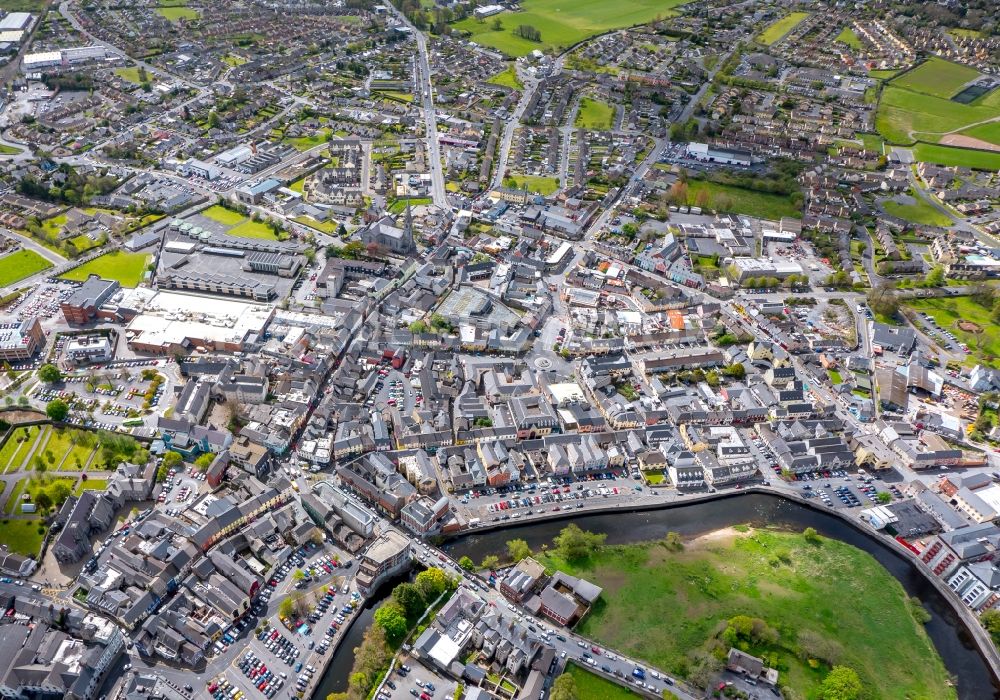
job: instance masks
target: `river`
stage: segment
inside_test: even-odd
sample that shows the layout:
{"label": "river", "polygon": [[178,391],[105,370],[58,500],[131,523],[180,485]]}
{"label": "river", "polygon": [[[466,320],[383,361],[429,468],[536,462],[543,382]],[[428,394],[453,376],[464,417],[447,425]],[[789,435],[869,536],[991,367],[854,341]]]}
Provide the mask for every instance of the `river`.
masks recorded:
{"label": "river", "polygon": [[[836,517],[776,496],[761,494],[746,494],[728,498],[656,510],[572,517],[572,521],[587,530],[605,533],[609,544],[621,544],[660,539],[672,530],[687,538],[742,523],[778,526],[800,531],[811,526],[822,535],[848,543],[871,554],[899,581],[909,595],[919,597],[932,617],[925,628],[948,670],[958,681],[958,695],[961,700],[1000,700],[1000,690],[994,684],[988,668],[965,629],[945,599],[920,573],[912,562],[872,537],[863,534]],[[550,543],[566,523],[565,519],[536,523],[527,523],[489,532],[465,535],[443,546],[456,560],[465,554],[478,561],[488,554],[504,555],[508,539],[523,538],[533,550]],[[324,700],[327,693],[344,689],[353,658],[353,648],[357,646],[374,613],[373,608],[392,589],[388,587],[372,600],[348,633],[325,674],[313,700]]]}

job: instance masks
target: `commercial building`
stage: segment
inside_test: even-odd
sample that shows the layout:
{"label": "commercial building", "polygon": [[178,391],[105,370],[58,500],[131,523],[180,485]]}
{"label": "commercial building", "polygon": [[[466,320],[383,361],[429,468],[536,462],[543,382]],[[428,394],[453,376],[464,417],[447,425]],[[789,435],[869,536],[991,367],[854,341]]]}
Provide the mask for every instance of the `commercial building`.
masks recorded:
{"label": "commercial building", "polygon": [[7,362],[20,362],[30,359],[45,343],[44,333],[37,318],[20,320],[9,318],[0,318],[0,360]]}
{"label": "commercial building", "polygon": [[78,325],[89,323],[97,318],[99,308],[113,295],[120,289],[120,284],[113,280],[105,280],[95,275],[91,275],[73,294],[61,303],[61,309],[67,323]]}
{"label": "commercial building", "polygon": [[688,144],[686,151],[688,157],[707,162],[746,167],[750,166],[752,162],[751,154],[747,151],[714,147],[704,143],[693,142]]}
{"label": "commercial building", "polygon": [[732,264],[738,272],[738,282],[742,283],[749,278],[773,277],[781,280],[793,275],[804,275],[804,269],[797,263],[790,261],[775,260],[746,257],[732,258]]}
{"label": "commercial building", "polygon": [[88,334],[71,338],[66,345],[65,354],[68,360],[75,364],[83,364],[106,361],[112,359],[114,347],[109,337],[101,334]]}
{"label": "commercial building", "polygon": [[388,530],[376,539],[369,547],[362,557],[356,577],[359,592],[366,597],[372,595],[382,583],[407,570],[412,562],[409,539],[394,530]]}

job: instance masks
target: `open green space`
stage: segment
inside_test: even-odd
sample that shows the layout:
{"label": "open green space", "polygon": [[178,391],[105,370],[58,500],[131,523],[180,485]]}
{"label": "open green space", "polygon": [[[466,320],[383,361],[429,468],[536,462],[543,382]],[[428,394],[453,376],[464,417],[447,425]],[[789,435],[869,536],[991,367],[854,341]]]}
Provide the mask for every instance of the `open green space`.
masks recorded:
{"label": "open green space", "polygon": [[539,558],[544,564],[584,578],[604,588],[600,600],[576,628],[581,635],[682,677],[704,679],[715,677],[711,666],[731,645],[722,633],[728,620],[741,615],[762,620],[768,633],[735,642],[754,655],[764,655],[781,673],[780,685],[792,688],[799,698],[817,698],[820,683],[833,663],[855,669],[871,698],[956,698],[948,674],[900,583],[870,555],[845,543],[820,537],[811,542],[803,534],[738,527],[678,546],[668,538],[658,542],[601,547],[595,553],[572,563],[557,556],[555,547]]}
{"label": "open green space", "polygon": [[839,33],[835,40],[836,41],[844,44],[853,49],[859,50],[863,47],[861,41],[854,30],[849,26],[847,26]]}
{"label": "open green space", "polygon": [[74,494],[78,495],[87,490],[106,490],[108,482],[107,479],[102,479],[88,478],[86,481],[82,480],[78,482],[74,490]]}
{"label": "open green space", "polygon": [[[687,201],[689,205],[700,206],[699,201],[709,208],[720,212],[744,214],[770,220],[778,220],[782,217],[801,217],[801,211],[788,196],[769,192],[760,192],[739,187],[701,180],[688,180]],[[698,197],[703,192],[708,194]]]}
{"label": "open green space", "polygon": [[507,87],[518,90],[523,89],[523,85],[517,75],[512,64],[503,71],[491,77],[487,82],[493,84]]}
{"label": "open green space", "polygon": [[[473,41],[479,44],[492,47],[514,57],[527,55],[534,50],[545,50],[557,47],[567,48],[587,38],[612,29],[648,23],[659,17],[672,16],[672,8],[684,4],[685,0],[638,0],[625,4],[609,2],[605,0],[523,0],[520,4],[522,11],[514,13],[505,12],[482,21],[469,17],[454,24],[453,28],[470,34]],[[520,25],[532,26],[540,32],[540,41],[529,41],[514,34]],[[494,29],[495,20],[500,20],[500,29]]]}
{"label": "open green space", "polygon": [[162,6],[156,8],[156,12],[166,19],[171,22],[178,22],[181,20],[196,20],[201,16],[198,10],[181,6]]}
{"label": "open green space", "polygon": [[0,524],[0,544],[5,545],[9,551],[26,556],[34,557],[38,555],[47,529],[41,519],[12,519]]}
{"label": "open green space", "polygon": [[323,221],[319,221],[308,216],[301,216],[294,219],[294,221],[301,224],[315,229],[327,234],[332,235],[336,233],[339,226],[338,222],[331,220]]}
{"label": "open green space", "polygon": [[553,193],[559,189],[559,182],[557,177],[538,176],[525,174],[513,173],[505,182],[508,186],[527,189],[528,191],[537,193],[546,196]]}
{"label": "open green space", "polygon": [[843,380],[840,372],[835,369],[828,369],[828,375],[832,384],[837,385],[841,384]]}
{"label": "open green space", "polygon": [[615,114],[615,108],[610,104],[587,97],[581,99],[574,125],[578,128],[605,131],[611,130]]}
{"label": "open green space", "polygon": [[[80,471],[85,468],[93,449],[94,442],[86,432],[77,429],[46,426],[44,430],[36,455],[41,455],[50,469],[59,469],[63,471]],[[48,460],[50,452],[53,458],[52,462]]]}
{"label": "open green space", "polygon": [[375,92],[390,100],[406,103],[412,103],[414,98],[412,93],[396,91],[390,91],[383,90]]}
{"label": "open green space", "polygon": [[984,36],[983,32],[974,29],[954,28],[948,28],[947,33],[955,37],[970,38],[981,38]]}
{"label": "open green space", "polygon": [[28,481],[28,477],[23,477],[16,482],[7,497],[4,508],[4,513],[11,514],[16,511],[21,500],[20,496],[23,491]]}
{"label": "open green space", "polygon": [[233,68],[238,67],[248,62],[247,58],[234,54],[227,54],[220,59],[226,64]]}
{"label": "open green space", "polygon": [[240,213],[226,208],[219,205],[214,205],[200,212],[201,215],[225,226],[233,226],[242,222],[246,217]]}
{"label": "open green space", "polygon": [[793,12],[774,22],[765,29],[756,39],[761,43],[770,46],[785,36],[810,14],[806,12]]}
{"label": "open green space", "polygon": [[10,254],[0,257],[0,287],[6,286],[52,267],[51,263],[33,250],[21,249]]}
{"label": "open green space", "polygon": [[137,65],[115,69],[115,74],[127,81],[137,84],[141,84],[142,82]]}
{"label": "open green space", "polygon": [[893,86],[947,99],[952,97],[961,90],[962,86],[975,79],[980,75],[977,70],[966,65],[955,63],[933,56],[916,67],[900,75],[892,81]]}
{"label": "open green space", "polygon": [[876,130],[888,140],[900,144],[913,143],[916,139],[938,140],[941,134],[960,131],[974,124],[1000,116],[1000,90],[995,90],[969,104],[963,104],[949,99],[915,91],[898,86],[895,80],[882,91],[876,115]]}
{"label": "open green space", "polygon": [[944,227],[951,225],[952,219],[915,194],[911,188],[910,195],[916,201],[912,204],[904,204],[889,200],[885,201],[882,205],[886,212],[898,218],[917,224]]}
{"label": "open green space", "polygon": [[[1000,145],[1000,121],[995,121],[977,125],[961,132],[964,135],[979,139],[990,143]],[[1000,113],[996,116],[1000,117]]]}
{"label": "open green space", "polygon": [[912,149],[916,161],[933,163],[945,166],[951,166],[968,167],[980,170],[1000,170],[1000,152],[994,152],[924,143],[918,143]]}
{"label": "open green space", "polygon": [[[930,314],[939,327],[951,331],[959,340],[967,345],[972,353],[988,364],[995,366],[1000,355],[1000,329],[990,320],[991,310],[980,305],[970,296],[950,296],[934,298],[912,299],[907,301],[906,306],[920,313]],[[958,321],[970,322],[978,326],[979,332],[970,332],[959,327]]]}
{"label": "open green space", "polygon": [[615,700],[634,699],[640,697],[629,689],[595,674],[571,662],[567,667],[565,673],[569,673],[574,679],[577,691],[577,700]]}
{"label": "open green space", "polygon": [[60,234],[67,221],[67,217],[66,214],[61,214],[45,219],[40,222],[41,227],[44,233],[54,237]]}
{"label": "open green space", "polygon": [[317,132],[309,136],[293,137],[286,139],[287,143],[297,150],[301,151],[305,151],[325,143],[328,141],[329,129],[322,129]]}
{"label": "open green space", "polygon": [[227,235],[240,237],[273,240],[277,240],[277,236],[271,228],[265,223],[247,218],[239,224],[228,230]]}
{"label": "open green space", "polygon": [[21,153],[22,149],[18,148],[18,147],[5,144],[0,144],[0,155],[13,155]]}
{"label": "open green space", "polygon": [[100,256],[59,276],[63,279],[84,282],[91,274],[95,274],[104,279],[117,280],[123,287],[134,288],[139,284],[143,276],[149,256],[144,253],[130,253],[116,250]]}
{"label": "open green space", "polygon": [[35,443],[40,430],[39,426],[30,426],[25,428],[15,428],[0,450],[0,469],[4,473],[18,471]]}
{"label": "open green space", "polygon": [[400,214],[405,211],[408,203],[412,207],[427,205],[434,203],[431,197],[412,197],[410,198],[402,198],[394,200],[388,205],[387,210],[393,214]]}
{"label": "open green space", "polygon": [[881,70],[883,69],[874,69],[868,71],[869,77],[881,80],[889,80],[897,75],[901,71],[893,69]]}

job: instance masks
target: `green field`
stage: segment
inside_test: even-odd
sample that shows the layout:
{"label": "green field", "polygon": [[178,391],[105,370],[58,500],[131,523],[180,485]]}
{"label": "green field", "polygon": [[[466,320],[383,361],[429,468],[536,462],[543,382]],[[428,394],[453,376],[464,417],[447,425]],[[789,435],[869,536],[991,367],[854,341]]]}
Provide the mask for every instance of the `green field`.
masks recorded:
{"label": "green field", "polygon": [[24,488],[28,481],[28,477],[23,477],[14,484],[13,488],[7,496],[4,508],[4,513],[9,514],[13,514],[18,509],[18,505],[21,501],[20,496],[24,489]]}
{"label": "green field", "polygon": [[518,90],[523,89],[523,85],[517,75],[513,65],[509,65],[507,69],[489,78],[488,83],[507,87]]}
{"label": "green field", "polygon": [[990,143],[1000,145],[1000,121],[996,121],[972,127],[961,132],[964,135],[979,139]]}
{"label": "green field", "polygon": [[200,212],[201,215],[225,226],[234,226],[244,221],[246,217],[240,213],[226,208],[219,205],[214,205]]}
{"label": "green field", "polygon": [[560,188],[558,178],[514,173],[505,182],[516,188],[526,188],[528,191],[533,192],[546,196],[553,193]]}
{"label": "green field", "polygon": [[627,688],[605,679],[571,662],[567,667],[565,673],[569,673],[574,679],[577,690],[577,700],[614,700],[635,699],[641,697]]}
{"label": "green field", "polygon": [[338,222],[332,220],[322,221],[318,221],[308,216],[295,217],[294,221],[308,227],[310,227],[331,235],[335,234],[339,227]]}
{"label": "green field", "polygon": [[956,37],[977,38],[981,38],[984,36],[983,32],[973,29],[953,28],[949,28],[946,32]]}
{"label": "green field", "polygon": [[889,80],[897,75],[901,71],[893,69],[885,70],[874,69],[868,71],[869,78],[870,77],[881,80]]}
{"label": "green field", "polygon": [[936,57],[932,57],[911,70],[904,73],[892,81],[896,87],[907,89],[917,92],[947,99],[952,97],[961,90],[962,86],[975,79],[980,75],[976,69],[960,64],[955,63]]}
{"label": "green field", "polygon": [[240,237],[273,240],[277,240],[277,236],[274,232],[267,224],[247,218],[241,223],[228,230],[227,235]]}
{"label": "green field", "polygon": [[876,115],[876,127],[878,132],[891,142],[903,144],[912,143],[918,139],[937,141],[943,133],[960,131],[971,125],[1000,116],[1000,90],[996,90],[970,104],[962,104],[948,99],[911,91],[897,86],[894,81],[883,90]]}
{"label": "green field", "polygon": [[915,204],[904,204],[889,200],[885,201],[882,205],[886,212],[894,216],[912,223],[933,226],[945,227],[952,224],[952,219],[915,194],[911,189],[910,194],[915,200]]}
{"label": "green field", "polygon": [[841,374],[835,369],[828,369],[828,375],[833,385],[839,385],[843,380]]}
{"label": "green field", "polygon": [[[29,427],[15,429],[0,450],[0,472],[4,473],[16,471],[20,468],[35,442],[39,432],[39,426],[29,426]],[[19,442],[17,438],[23,436],[26,429],[29,435],[26,440]]]}
{"label": "green field", "polygon": [[16,519],[7,521],[0,525],[0,544],[6,545],[10,551],[22,555],[36,557],[39,553],[46,529],[42,519]]}
{"label": "green field", "polygon": [[698,659],[713,652],[725,653],[730,645],[718,637],[726,621],[740,614],[759,618],[778,634],[773,642],[746,644],[751,654],[766,654],[781,671],[781,685],[793,688],[796,698],[815,698],[830,662],[854,668],[871,698],[956,698],[947,671],[921,624],[915,619],[901,584],[870,555],[845,543],[824,538],[814,545],[798,533],[748,529],[746,533],[729,530],[689,543],[680,551],[663,542],[604,547],[581,563],[569,564],[550,553],[539,557],[544,564],[585,578],[604,588],[602,598],[576,628],[581,635],[682,677],[697,676]]}
{"label": "green field", "polygon": [[13,253],[0,257],[0,287],[8,286],[15,282],[31,276],[52,267],[50,263],[33,250],[22,249]]}
{"label": "green field", "polygon": [[394,200],[388,205],[387,210],[393,214],[400,214],[405,211],[408,202],[411,208],[418,206],[428,205],[433,203],[433,199],[428,197],[412,197],[410,198],[402,198]]}
{"label": "green field", "polygon": [[0,155],[13,155],[21,153],[23,150],[17,147],[5,144],[0,144]]}
{"label": "green field", "polygon": [[767,27],[756,39],[761,43],[767,45],[771,45],[781,39],[810,14],[806,12],[793,12],[788,15],[776,21]]}
{"label": "green field", "polygon": [[778,220],[782,217],[801,217],[802,213],[799,207],[795,206],[787,196],[773,193],[759,192],[734,186],[699,180],[689,180],[687,201],[689,205],[699,206],[699,192],[707,192],[708,199],[706,206],[711,209],[726,213],[744,214],[770,220]]}
{"label": "green field", "polygon": [[115,74],[127,81],[132,83],[139,84],[142,82],[138,67],[134,66],[115,69]]}
{"label": "green field", "polygon": [[293,137],[286,140],[288,144],[297,150],[301,151],[305,151],[325,143],[328,141],[329,129],[322,129],[310,136]]}
{"label": "green field", "polygon": [[73,492],[78,495],[84,491],[89,490],[106,490],[108,482],[107,479],[101,479],[89,478],[85,481],[81,480],[77,484]]}
{"label": "green field", "polygon": [[[906,305],[918,312],[930,314],[941,328],[951,331],[959,340],[968,345],[971,351],[986,363],[995,366],[1000,355],[1000,331],[990,318],[990,310],[978,304],[969,296],[916,299],[908,301]],[[978,325],[984,331],[979,335],[960,329],[957,324],[959,320],[969,321]]]}
{"label": "green field", "polygon": [[235,54],[228,54],[223,56],[221,60],[226,64],[233,68],[243,65],[249,61],[247,59]]}
{"label": "green field", "polygon": [[124,287],[133,288],[137,286],[142,279],[148,262],[149,256],[145,253],[131,253],[119,251],[113,251],[96,258],[60,276],[61,279],[84,282],[91,274],[95,274],[104,279],[116,280]]}
{"label": "green field", "polygon": [[911,149],[917,161],[933,163],[945,166],[959,166],[982,170],[1000,170],[1000,152],[994,152],[923,143],[918,143]]}
{"label": "green field", "polygon": [[860,39],[852,28],[848,26],[844,28],[836,38],[835,41],[842,43],[853,49],[859,50],[863,47]]}
{"label": "green field", "polygon": [[[685,0],[635,0],[627,4],[613,3],[606,0],[524,0],[520,4],[522,11],[515,13],[504,12],[481,23],[471,16],[454,24],[453,28],[470,34],[473,41],[479,44],[492,47],[514,57],[527,55],[534,50],[544,50],[556,47],[567,48],[587,38],[612,29],[648,23],[659,17],[671,17],[673,8],[683,4]],[[541,42],[528,41],[513,34],[520,24],[535,27],[541,34]],[[498,32],[493,29],[494,19],[499,19],[503,26]]]}
{"label": "green field", "polygon": [[612,129],[616,109],[610,104],[584,96],[581,100],[574,124],[576,128],[604,131],[608,131]]}
{"label": "green field", "polygon": [[172,6],[168,7],[164,6],[156,8],[156,12],[171,22],[178,22],[183,19],[186,20],[197,20],[200,16],[200,12],[195,9],[178,6]]}

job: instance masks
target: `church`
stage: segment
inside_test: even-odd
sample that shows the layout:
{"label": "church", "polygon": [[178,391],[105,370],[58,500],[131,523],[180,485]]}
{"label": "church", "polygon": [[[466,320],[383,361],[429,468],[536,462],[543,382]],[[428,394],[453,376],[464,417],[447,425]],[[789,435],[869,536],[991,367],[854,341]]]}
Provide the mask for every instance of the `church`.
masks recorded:
{"label": "church", "polygon": [[408,255],[416,250],[413,234],[413,221],[409,203],[408,201],[404,219],[403,228],[399,228],[392,216],[387,215],[371,223],[360,231],[360,239],[366,246],[374,244],[398,255]]}

